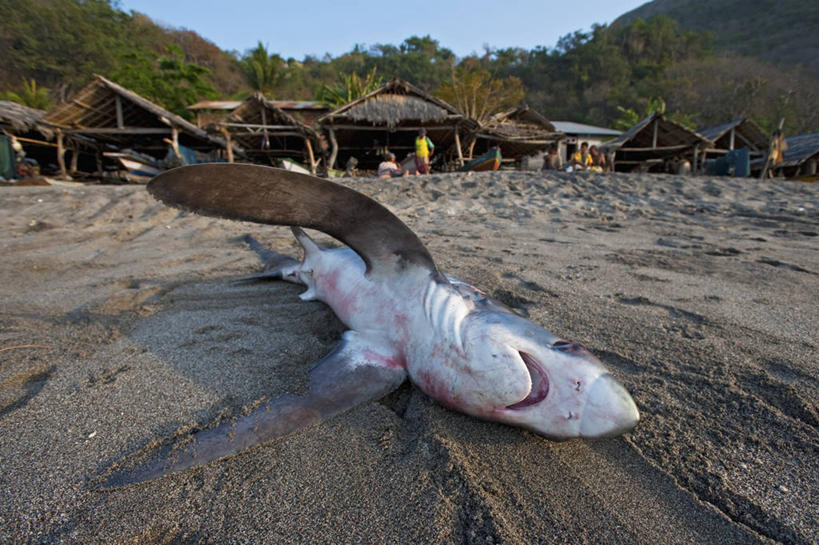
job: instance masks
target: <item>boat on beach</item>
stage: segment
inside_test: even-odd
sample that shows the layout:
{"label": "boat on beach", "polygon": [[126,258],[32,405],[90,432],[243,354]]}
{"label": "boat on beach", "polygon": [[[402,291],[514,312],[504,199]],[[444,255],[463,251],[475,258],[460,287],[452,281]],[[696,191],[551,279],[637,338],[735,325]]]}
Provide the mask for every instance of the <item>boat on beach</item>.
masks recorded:
{"label": "boat on beach", "polygon": [[500,148],[494,147],[488,151],[459,168],[459,171],[494,171],[500,168],[502,158],[501,157]]}

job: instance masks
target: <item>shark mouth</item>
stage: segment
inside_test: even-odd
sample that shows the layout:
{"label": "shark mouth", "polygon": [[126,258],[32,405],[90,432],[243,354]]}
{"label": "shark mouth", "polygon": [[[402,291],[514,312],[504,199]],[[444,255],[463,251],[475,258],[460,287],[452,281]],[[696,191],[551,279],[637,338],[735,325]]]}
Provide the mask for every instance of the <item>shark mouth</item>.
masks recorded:
{"label": "shark mouth", "polygon": [[524,408],[540,402],[547,396],[549,389],[549,382],[545,372],[537,360],[529,354],[524,352],[519,353],[529,372],[532,385],[529,394],[522,400],[514,404],[507,406],[507,409],[515,410]]}

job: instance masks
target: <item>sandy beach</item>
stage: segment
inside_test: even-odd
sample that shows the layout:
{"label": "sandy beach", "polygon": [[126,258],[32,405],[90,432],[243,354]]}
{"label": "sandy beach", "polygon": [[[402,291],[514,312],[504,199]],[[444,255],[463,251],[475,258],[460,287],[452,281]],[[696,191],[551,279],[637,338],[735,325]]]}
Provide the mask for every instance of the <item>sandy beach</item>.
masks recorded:
{"label": "sandy beach", "polygon": [[343,182],[386,205],[420,235],[442,270],[469,282],[562,337],[583,344],[610,368],[635,398],[643,419],[634,431],[619,438],[556,443],[515,428],[476,419],[444,409],[408,382],[384,400],[365,404],[330,421],[224,460],[145,484],[101,491],[98,484],[109,469],[176,436],[243,414],[265,399],[304,389],[309,368],[335,345],[345,328],[322,303],[299,301],[300,286],[278,282],[235,283],[260,267],[256,256],[238,239],[247,232],[281,253],[299,255],[289,229],[200,217],[164,207],[139,186],[0,187],[0,543],[130,543],[597,544],[811,544],[819,542],[819,184],[654,175],[491,172],[392,179],[351,179]]}

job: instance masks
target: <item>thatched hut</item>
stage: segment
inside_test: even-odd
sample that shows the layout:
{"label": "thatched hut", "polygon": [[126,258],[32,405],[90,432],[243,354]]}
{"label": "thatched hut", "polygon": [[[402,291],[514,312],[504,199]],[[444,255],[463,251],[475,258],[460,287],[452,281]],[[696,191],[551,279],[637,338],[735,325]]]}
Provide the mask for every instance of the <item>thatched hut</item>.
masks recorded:
{"label": "thatched hut", "polygon": [[500,148],[503,163],[518,163],[524,158],[546,150],[549,146],[560,141],[565,135],[557,130],[551,122],[539,113],[525,105],[514,109],[496,114],[481,125],[469,147],[468,159],[486,152],[493,147]]}
{"label": "thatched hut", "polygon": [[748,147],[752,160],[761,157],[766,153],[769,142],[769,137],[765,135],[756,123],[745,117],[740,117],[725,123],[704,128],[697,132],[710,141],[711,145],[704,152],[706,158],[719,157],[732,150]]}
{"label": "thatched hut", "polygon": [[211,135],[177,115],[170,112],[135,93],[101,76],[96,76],[92,82],[80,91],[69,101],[59,106],[45,116],[44,120],[56,127],[58,151],[61,173],[66,174],[64,159],[64,135],[76,135],[91,138],[99,144],[99,151],[128,149],[160,161],[170,153],[181,163],[197,162],[216,158],[225,145],[222,139]]}
{"label": "thatched hut", "polygon": [[808,134],[790,137],[785,139],[787,147],[784,152],[783,161],[774,166],[775,170],[780,173],[789,178],[803,177],[815,178],[817,175],[817,168],[819,165],[819,133]]}
{"label": "thatched hut", "polygon": [[319,118],[318,122],[327,136],[330,148],[328,165],[345,164],[350,157],[356,157],[361,168],[375,168],[386,151],[391,151],[401,158],[414,151],[414,142],[419,128],[424,127],[436,147],[436,156],[463,161],[462,137],[477,128],[477,124],[460,113],[452,106],[428,94],[400,78],[395,78],[378,89]]}
{"label": "thatched hut", "polygon": [[49,141],[53,139],[54,130],[42,121],[45,111],[28,107],[12,101],[0,101],[0,177],[7,178],[17,177],[16,164],[16,153],[14,149],[18,144],[25,152],[27,158],[35,159],[39,164],[44,164],[54,160],[55,156],[54,148],[55,144]]}
{"label": "thatched hut", "polygon": [[680,172],[684,170],[683,165],[690,163],[692,171],[696,171],[698,166],[702,161],[703,152],[711,145],[710,141],[700,134],[666,118],[661,113],[653,113],[614,140],[600,145],[600,150],[607,154],[616,171]]}
{"label": "thatched hut", "polygon": [[[225,118],[213,124],[224,136],[230,150],[233,142],[240,146],[244,154],[253,161],[268,164],[279,158],[295,158],[308,164],[311,171],[316,173],[317,161],[315,151],[319,145],[319,137],[314,129],[298,121],[278,107],[259,92],[244,101]],[[232,152],[228,161],[233,162]]]}

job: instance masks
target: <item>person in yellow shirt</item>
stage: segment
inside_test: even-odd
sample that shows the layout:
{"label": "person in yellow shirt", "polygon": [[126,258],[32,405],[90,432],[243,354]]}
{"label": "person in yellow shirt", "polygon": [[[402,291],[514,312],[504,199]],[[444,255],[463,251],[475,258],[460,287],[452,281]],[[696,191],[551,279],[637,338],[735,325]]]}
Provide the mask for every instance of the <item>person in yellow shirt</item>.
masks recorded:
{"label": "person in yellow shirt", "polygon": [[418,136],[415,140],[415,157],[416,167],[418,174],[429,174],[429,167],[430,157],[434,151],[434,145],[430,139],[426,136],[427,132],[425,128],[420,128],[419,131]]}
{"label": "person in yellow shirt", "polygon": [[585,170],[592,166],[593,162],[593,159],[588,151],[589,147],[588,142],[582,142],[579,150],[572,155],[569,165],[575,170]]}

